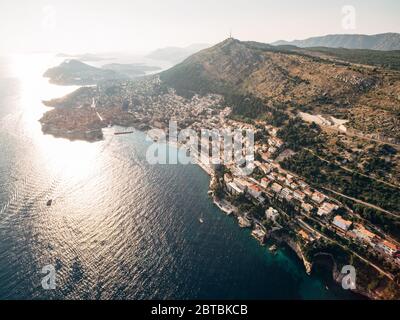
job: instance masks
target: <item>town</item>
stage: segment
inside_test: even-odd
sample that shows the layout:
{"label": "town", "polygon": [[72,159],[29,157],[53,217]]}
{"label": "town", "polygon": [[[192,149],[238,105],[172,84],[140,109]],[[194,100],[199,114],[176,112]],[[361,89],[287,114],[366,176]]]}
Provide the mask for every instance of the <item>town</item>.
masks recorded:
{"label": "town", "polygon": [[[400,270],[400,244],[392,237],[375,225],[366,220],[328,192],[312,187],[311,182],[280,166],[283,161],[293,156],[296,152],[288,147],[286,141],[279,137],[280,128],[261,121],[250,123],[240,121],[231,116],[231,108],[225,104],[223,96],[215,94],[201,96],[195,95],[190,99],[177,95],[174,89],[166,87],[156,75],[135,81],[122,81],[100,84],[96,88],[90,87],[82,88],[75,93],[64,98],[51,101],[46,104],[57,107],[45,115],[41,121],[45,132],[47,127],[55,127],[61,135],[67,135],[75,130],[89,132],[113,125],[132,126],[142,130],[155,128],[167,131],[169,121],[175,121],[178,125],[178,130],[191,129],[197,132],[203,129],[217,129],[221,131],[230,129],[251,130],[256,135],[253,166],[251,175],[244,173],[243,167],[232,161],[227,163],[221,149],[221,161],[208,161],[211,154],[198,154],[188,147],[188,152],[193,154],[197,163],[211,176],[210,193],[216,205],[227,214],[236,216],[240,227],[252,228],[252,235],[263,245],[269,239],[284,243],[292,248],[304,262],[307,273],[311,272],[313,256],[312,252],[321,246],[326,250],[331,246],[356,258],[364,266],[374,271],[378,278],[384,278],[393,281]],[[65,130],[63,123],[73,123],[75,127]],[[200,140],[199,150],[202,143],[209,144],[209,140]],[[368,289],[378,289],[378,283]],[[276,250],[275,246],[271,246],[270,251]],[[60,106],[67,106],[70,108],[56,108]]]}

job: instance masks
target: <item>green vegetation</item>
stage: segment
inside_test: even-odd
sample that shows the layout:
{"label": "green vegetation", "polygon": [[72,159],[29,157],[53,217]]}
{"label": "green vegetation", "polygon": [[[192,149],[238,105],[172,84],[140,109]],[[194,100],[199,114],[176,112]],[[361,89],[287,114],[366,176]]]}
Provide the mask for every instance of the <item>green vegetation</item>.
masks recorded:
{"label": "green vegetation", "polygon": [[348,265],[351,259],[351,254],[338,245],[334,243],[322,240],[312,242],[310,245],[304,247],[303,252],[307,260],[313,261],[316,255],[322,253],[329,254],[335,257],[335,263],[342,265]]}
{"label": "green vegetation", "polygon": [[58,66],[49,69],[44,73],[44,77],[50,78],[50,82],[55,84],[64,85],[91,85],[99,83],[100,81],[115,80],[125,80],[129,78],[126,75],[112,70],[97,68],[84,63],[77,60],[67,60],[62,63]]}
{"label": "green vegetation", "polygon": [[307,124],[298,118],[293,118],[288,121],[288,123],[281,128],[278,133],[278,137],[284,140],[287,146],[295,151],[299,151],[303,147],[316,146],[325,142],[325,139],[319,126],[314,123],[310,125]]}
{"label": "green vegetation", "polygon": [[259,116],[267,111],[267,108],[264,102],[260,99],[252,95],[248,94],[249,95],[226,94],[225,97],[225,105],[232,107],[232,111],[234,115],[238,115],[246,118],[255,119],[259,117]]}
{"label": "green vegetation", "polygon": [[264,207],[259,204],[255,204],[244,195],[242,194],[243,195],[234,196],[230,196],[228,200],[234,205],[239,208],[239,210],[243,213],[247,213],[252,217],[256,218],[257,219],[262,219],[265,215],[265,211]]}
{"label": "green vegetation", "polygon": [[387,161],[385,159],[379,158],[370,158],[364,165],[364,172],[368,174],[373,172],[383,176],[388,172],[390,172],[394,165],[393,162]]}
{"label": "green vegetation", "polygon": [[[384,284],[387,279],[377,271],[356,256],[334,243],[327,242],[323,240],[319,240],[309,245],[303,247],[303,251],[307,260],[315,262],[319,259],[330,259],[332,263],[336,264],[337,269],[340,273],[341,268],[346,265],[353,265],[357,271],[357,282],[359,286],[365,290],[370,291],[377,289],[380,285]],[[398,285],[394,283],[395,288],[390,287],[386,293],[389,295],[398,294]]]}
{"label": "green vegetation", "polygon": [[282,126],[289,118],[289,116],[284,112],[280,110],[276,109],[274,109],[267,115],[266,115],[265,119],[267,123],[273,126],[278,127]]}
{"label": "green vegetation", "polygon": [[317,185],[324,186],[347,195],[392,211],[400,212],[400,190],[381,183],[369,178],[354,173],[350,173],[333,164],[329,164],[319,159],[312,154],[306,151],[302,151],[291,158],[284,161],[282,165],[285,168],[307,178],[313,183]]}
{"label": "green vegetation", "polygon": [[318,47],[314,48],[307,48],[307,50],[319,52],[332,56],[339,59],[354,63],[370,65],[394,70],[400,70],[400,50],[392,51],[383,51],[360,49],[355,49],[333,48]]}
{"label": "green vegetation", "polygon": [[230,92],[229,86],[220,81],[214,81],[207,76],[201,63],[195,63],[197,62],[189,63],[185,62],[165,71],[160,74],[160,79],[168,85],[176,90],[177,94],[184,97],[189,98],[193,97],[196,94],[204,95],[210,93],[222,94]]}
{"label": "green vegetation", "polygon": [[[372,179],[356,174],[352,174],[335,165],[326,163],[310,153],[303,150],[292,157],[280,163],[283,168],[305,177],[315,188],[326,187],[349,196],[380,207],[393,212],[400,212],[400,190],[378,182]],[[400,220],[368,207],[354,203],[353,201],[339,197],[340,200],[352,208],[366,219],[377,225],[400,240]]]}
{"label": "green vegetation", "polygon": [[[359,258],[336,244],[327,242],[322,240],[313,243],[303,248],[305,255],[309,260],[315,262],[317,257],[321,253],[325,254],[325,257],[329,257],[336,265],[339,272],[344,265],[353,265],[357,271],[357,282],[359,289],[371,292],[379,288],[385,288],[382,294],[388,299],[399,299],[399,276],[397,275],[394,281],[390,280]],[[380,260],[378,257],[372,257],[371,253],[367,253],[367,257],[373,261]],[[398,272],[398,268],[391,266],[386,266],[389,271],[395,272]]]}

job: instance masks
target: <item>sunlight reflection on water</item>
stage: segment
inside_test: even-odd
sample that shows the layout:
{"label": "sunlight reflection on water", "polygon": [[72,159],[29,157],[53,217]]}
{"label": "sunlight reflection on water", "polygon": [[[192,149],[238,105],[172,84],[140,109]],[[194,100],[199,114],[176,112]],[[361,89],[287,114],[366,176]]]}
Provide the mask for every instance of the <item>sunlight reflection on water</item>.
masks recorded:
{"label": "sunlight reflection on water", "polygon": [[[286,298],[335,298],[319,280],[306,275],[300,262],[282,254],[272,256],[247,234],[241,231],[234,220],[226,217],[215,207],[207,196],[209,177],[196,165],[150,166],[145,159],[147,144],[141,132],[115,138],[111,131],[105,130],[105,140],[95,143],[79,141],[72,142],[42,134],[39,119],[48,110],[41,101],[62,96],[78,88],[51,85],[42,76],[47,68],[58,64],[61,60],[48,55],[26,56],[14,56],[2,77],[15,78],[7,88],[15,91],[0,96],[0,141],[2,148],[0,162],[0,299],[60,298],[65,299],[125,299]],[[45,292],[40,285],[42,267],[53,263],[57,269],[57,291]],[[198,219],[200,213],[206,222],[200,225]],[[54,199],[51,207],[45,206],[48,199]]]}

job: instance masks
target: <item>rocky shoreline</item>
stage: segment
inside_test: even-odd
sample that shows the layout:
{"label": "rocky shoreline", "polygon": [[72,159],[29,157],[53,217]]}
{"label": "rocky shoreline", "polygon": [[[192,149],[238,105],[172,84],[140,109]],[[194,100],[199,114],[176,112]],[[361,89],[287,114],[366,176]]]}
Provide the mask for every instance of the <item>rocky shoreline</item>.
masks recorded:
{"label": "rocky shoreline", "polygon": [[[286,246],[292,250],[304,265],[305,271],[309,276],[312,273],[315,261],[309,261],[305,256],[299,244],[288,236],[282,235],[275,232],[271,232],[263,239],[258,239],[262,245],[268,237],[270,239],[279,246]],[[334,258],[331,254],[320,252],[315,255],[314,258],[321,258],[328,259],[332,264],[332,278],[337,285],[341,287],[343,278],[345,275],[341,273],[336,262]],[[381,300],[386,298],[377,292],[369,291],[366,286],[359,282],[358,281],[356,289],[349,289],[354,293],[371,300]],[[232,212],[235,216],[240,217],[239,211]],[[215,204],[216,200],[212,193],[211,188],[210,189],[210,194],[212,197]],[[215,177],[211,176],[210,187],[212,186],[214,178]],[[228,213],[223,210],[217,205],[220,209],[222,211],[226,214]],[[254,226],[249,227],[255,230]],[[228,202],[233,208],[234,206]]]}
{"label": "rocky shoreline", "polygon": [[[65,138],[72,141],[79,140],[84,140],[88,142],[97,142],[104,139],[102,128],[94,130],[82,131],[81,130],[75,131],[65,131],[50,125],[44,125],[42,128],[44,133],[52,135],[57,138]],[[278,235],[277,233],[271,232],[267,236],[279,245],[285,245],[293,251],[302,262],[306,272],[309,276],[312,272],[314,263],[307,260],[299,244],[286,236]],[[233,214],[238,217],[240,216],[237,208],[230,203],[225,201],[227,203],[225,211],[220,201],[217,200],[213,194],[212,188],[217,180],[215,174],[203,164],[197,162],[196,164],[206,172],[210,176],[209,193],[216,206],[223,212],[228,215]],[[332,277],[337,284],[341,286],[343,275],[339,271],[336,263],[332,255],[320,252],[317,256],[328,256],[333,262]],[[372,300],[378,300],[383,298],[381,296],[363,287],[358,286],[353,292]],[[145,132],[145,128],[135,125],[135,129]]]}
{"label": "rocky shoreline", "polygon": [[[152,128],[147,125],[141,125],[136,122],[126,118],[126,114],[109,117],[105,115],[107,121],[100,122],[96,121],[90,123],[90,129],[85,127],[73,130],[69,130],[58,124],[53,123],[46,118],[46,114],[51,114],[52,110],[45,114],[41,121],[43,133],[52,135],[58,138],[65,138],[72,141],[77,140],[84,140],[88,142],[96,142],[104,139],[102,129],[108,126],[105,124],[109,122],[109,126],[115,125],[125,127],[133,127],[144,132]],[[313,261],[308,261],[305,256],[299,244],[288,236],[280,235],[274,232],[268,232],[268,234],[260,238],[256,237],[263,244],[266,238],[271,238],[278,244],[288,246],[298,257],[303,263],[305,268],[305,272],[310,275],[313,268]],[[209,193],[217,207],[223,212],[228,215],[233,214],[239,218],[241,216],[238,209],[228,202],[226,206],[232,208],[232,210],[224,210],[215,197],[213,193],[213,187],[218,181],[214,171],[199,161],[195,163],[206,172],[210,177]],[[354,293],[359,294],[369,299],[375,300],[384,299],[379,293],[372,292],[363,286],[358,284],[357,289],[352,290]],[[331,256],[334,262],[332,273],[332,277],[337,284],[340,285],[344,276],[339,271],[333,257]],[[89,109],[81,112],[94,112]],[[256,231],[254,223],[250,226]],[[318,256],[325,255],[329,255],[321,252]],[[125,120],[119,121],[120,118]]]}

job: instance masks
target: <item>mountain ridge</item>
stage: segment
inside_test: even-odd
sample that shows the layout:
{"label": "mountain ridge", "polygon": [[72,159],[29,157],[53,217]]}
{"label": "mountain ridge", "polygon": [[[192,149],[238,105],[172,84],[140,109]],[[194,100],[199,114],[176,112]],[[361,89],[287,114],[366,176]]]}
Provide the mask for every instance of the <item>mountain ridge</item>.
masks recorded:
{"label": "mountain ridge", "polygon": [[348,120],[352,127],[366,133],[380,134],[399,140],[400,136],[398,132],[400,108],[400,72],[360,65],[351,62],[338,60],[323,53],[288,46],[278,47],[256,42],[245,42],[234,39],[228,39],[216,45],[193,55],[174,67],[161,73],[160,78],[168,85],[176,90],[178,94],[191,96],[197,94],[215,93],[224,95],[233,105],[233,110],[239,115],[251,118],[267,117],[272,116],[278,112],[278,116],[295,115],[300,111],[321,114],[334,115],[339,118]]}
{"label": "mountain ridge", "polygon": [[104,65],[101,67],[95,67],[76,59],[67,59],[57,66],[50,68],[44,73],[44,77],[49,78],[51,83],[63,85],[93,85],[102,81],[113,80],[126,80],[135,78],[146,75],[147,72],[153,72],[161,69],[160,68],[143,64],[125,64],[113,63]]}
{"label": "mountain ridge", "polygon": [[394,50],[400,50],[400,33],[388,33],[385,33],[372,35],[354,34],[332,34],[323,36],[313,37],[301,40],[286,41],[282,40],[272,43],[272,45],[293,45],[304,48],[309,47],[326,47],[335,48],[358,49],[367,49],[387,51]]}

